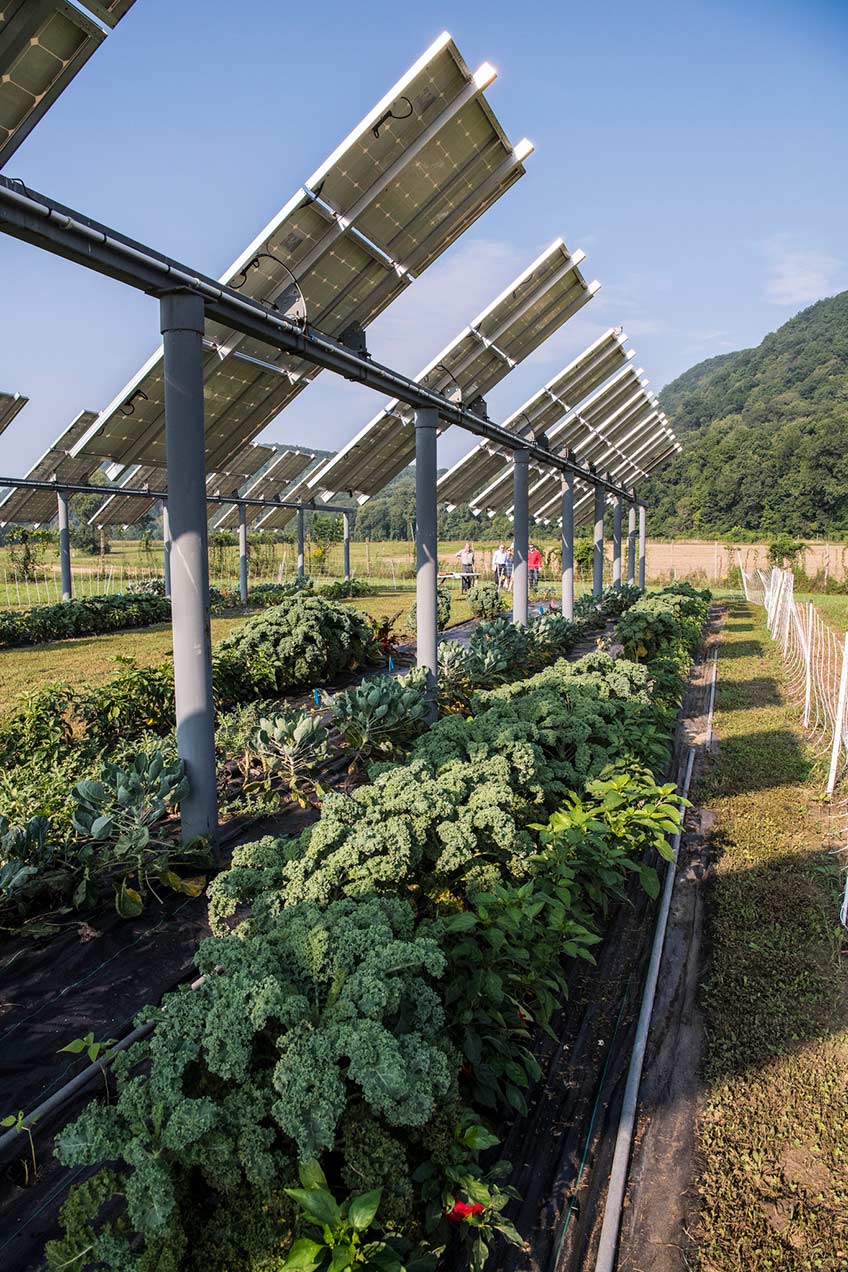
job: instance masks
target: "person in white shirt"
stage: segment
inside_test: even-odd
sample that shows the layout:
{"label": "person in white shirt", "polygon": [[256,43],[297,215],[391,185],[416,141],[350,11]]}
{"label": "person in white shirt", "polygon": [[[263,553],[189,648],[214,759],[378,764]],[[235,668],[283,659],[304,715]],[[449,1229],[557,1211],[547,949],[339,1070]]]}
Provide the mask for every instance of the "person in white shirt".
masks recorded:
{"label": "person in white shirt", "polygon": [[493,565],[494,579],[496,586],[501,587],[504,574],[504,569],[507,559],[507,555],[504,543],[501,542],[493,554],[492,563]]}
{"label": "person in white shirt", "polygon": [[462,595],[471,589],[475,562],[475,556],[471,542],[466,542],[463,548],[454,555],[460,560],[462,573],[461,586]]}

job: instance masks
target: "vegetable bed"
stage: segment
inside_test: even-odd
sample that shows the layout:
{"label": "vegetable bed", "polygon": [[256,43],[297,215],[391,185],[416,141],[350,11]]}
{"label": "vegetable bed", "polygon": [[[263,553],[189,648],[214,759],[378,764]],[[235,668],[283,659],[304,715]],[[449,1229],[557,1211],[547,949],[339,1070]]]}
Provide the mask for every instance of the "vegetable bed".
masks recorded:
{"label": "vegetable bed", "polygon": [[[295,841],[268,838],[240,849],[211,887],[210,914],[216,937],[201,946],[196,965],[208,978],[196,993],[166,996],[153,1035],[114,1062],[120,1094],[110,1106],[93,1105],[59,1136],[59,1158],[71,1166],[105,1165],[67,1204],[65,1238],[49,1249],[50,1264],[132,1268],[433,1267],[448,1244],[460,1241],[468,1267],[481,1268],[495,1240],[521,1241],[505,1216],[507,1163],[480,1160],[497,1143],[491,1125],[505,1106],[524,1112],[526,1089],[540,1076],[532,1045],[561,1003],[571,959],[592,957],[616,897],[632,875],[654,896],[658,883],[644,853],[664,846],[680,817],[672,787],[658,784],[681,691],[681,678],[703,622],[706,599],[680,586],[628,609],[621,638],[635,660],[593,653],[572,665],[559,660],[523,682],[511,683],[510,663],[528,666],[537,637],[495,620],[467,661],[453,650],[447,703],[460,708],[413,742],[406,762],[373,765],[369,782],[349,796],[327,794],[320,819]],[[489,682],[506,682],[485,692],[473,688],[482,667]],[[470,691],[471,716],[461,714]]]}

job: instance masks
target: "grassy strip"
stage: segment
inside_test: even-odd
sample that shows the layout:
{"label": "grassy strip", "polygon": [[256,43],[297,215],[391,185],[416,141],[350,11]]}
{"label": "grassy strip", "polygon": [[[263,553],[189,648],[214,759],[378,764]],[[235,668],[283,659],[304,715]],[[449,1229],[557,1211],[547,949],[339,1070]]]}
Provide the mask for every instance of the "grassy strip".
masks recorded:
{"label": "grassy strip", "polygon": [[764,628],[762,609],[731,601],[720,654],[716,724],[720,745],[720,760],[698,791],[698,800],[717,814],[715,882],[712,887],[710,929],[712,961],[705,989],[707,1101],[700,1128],[701,1167],[697,1265],[703,1269],[848,1269],[848,978],[838,922],[838,874],[834,857],[823,848],[824,826],[817,809],[818,784],[797,721],[799,712],[786,699],[782,664]]}

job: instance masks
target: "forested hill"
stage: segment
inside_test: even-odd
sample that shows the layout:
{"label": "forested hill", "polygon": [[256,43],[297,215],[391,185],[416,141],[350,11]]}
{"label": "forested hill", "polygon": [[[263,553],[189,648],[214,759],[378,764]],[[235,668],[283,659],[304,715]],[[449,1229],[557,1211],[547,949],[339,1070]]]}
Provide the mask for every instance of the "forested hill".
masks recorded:
{"label": "forested hill", "polygon": [[664,388],[658,397],[684,447],[681,457],[661,470],[662,474],[640,488],[649,506],[649,531],[669,535],[727,534],[737,527],[770,534],[782,531],[806,537],[848,531],[848,291],[805,309],[754,348],[715,357],[694,366]]}

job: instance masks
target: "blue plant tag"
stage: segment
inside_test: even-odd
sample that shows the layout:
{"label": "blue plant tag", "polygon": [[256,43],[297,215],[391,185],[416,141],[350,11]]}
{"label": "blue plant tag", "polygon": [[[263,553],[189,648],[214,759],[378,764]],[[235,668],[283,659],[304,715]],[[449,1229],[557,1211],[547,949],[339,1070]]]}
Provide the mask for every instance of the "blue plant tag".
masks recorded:
{"label": "blue plant tag", "polygon": [[388,669],[390,673],[394,670],[394,666],[393,657],[389,656],[388,665]]}
{"label": "blue plant tag", "polygon": [[316,706],[320,706],[320,695],[318,689],[313,689],[313,695]]}

